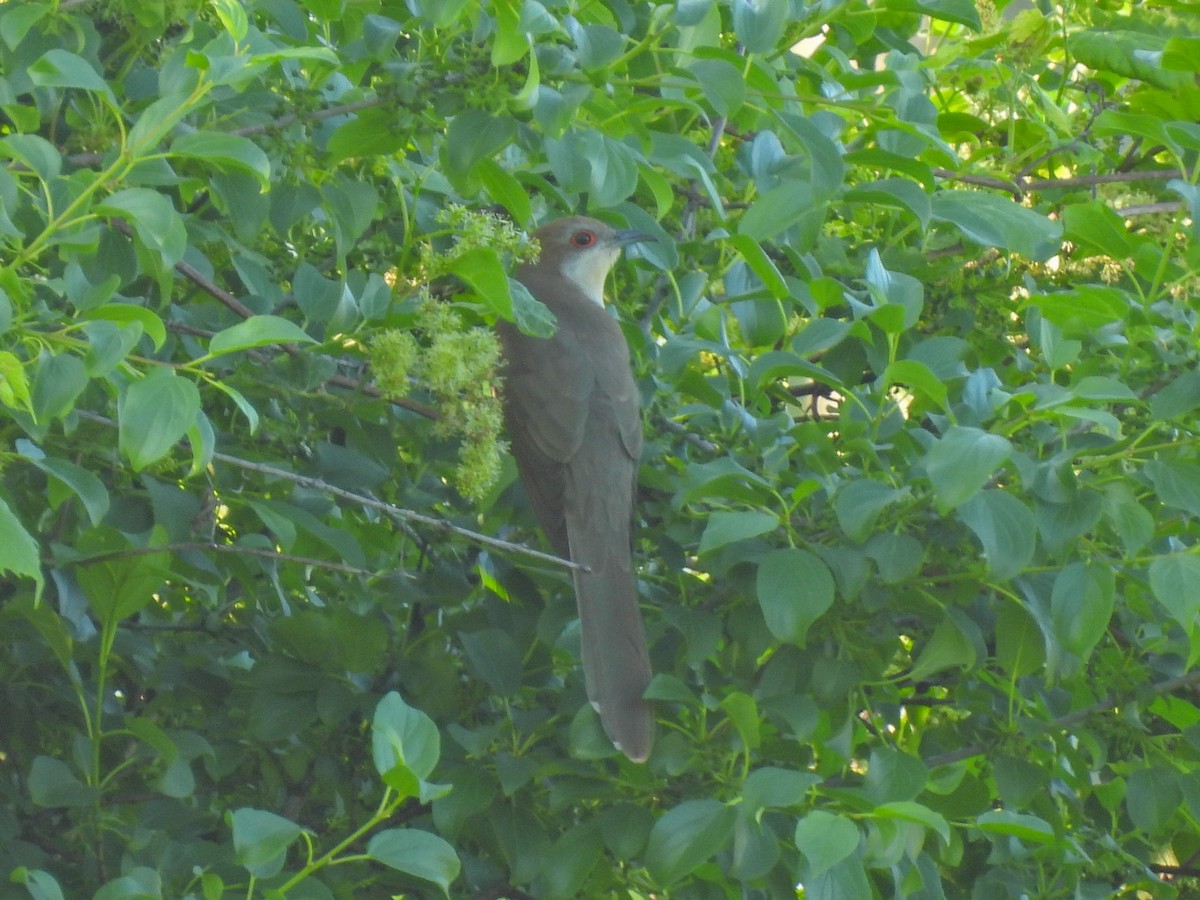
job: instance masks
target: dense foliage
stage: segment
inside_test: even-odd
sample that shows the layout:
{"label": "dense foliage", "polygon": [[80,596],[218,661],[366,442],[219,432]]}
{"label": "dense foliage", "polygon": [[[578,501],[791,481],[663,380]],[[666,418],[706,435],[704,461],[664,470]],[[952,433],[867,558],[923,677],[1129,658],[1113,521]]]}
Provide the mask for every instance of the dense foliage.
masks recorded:
{"label": "dense foliage", "polygon": [[[12,0],[0,3],[0,799],[0,897],[765,897],[860,898],[1189,896],[1200,883],[1200,463],[1199,206],[1200,24],[1188,3],[765,0]],[[492,322],[503,316],[545,330],[545,313],[503,273],[530,249],[519,229],[579,209],[656,235],[612,283],[647,410],[638,549],[661,736],[646,766],[615,755],[584,700],[573,601],[565,568],[544,553],[496,430]]]}

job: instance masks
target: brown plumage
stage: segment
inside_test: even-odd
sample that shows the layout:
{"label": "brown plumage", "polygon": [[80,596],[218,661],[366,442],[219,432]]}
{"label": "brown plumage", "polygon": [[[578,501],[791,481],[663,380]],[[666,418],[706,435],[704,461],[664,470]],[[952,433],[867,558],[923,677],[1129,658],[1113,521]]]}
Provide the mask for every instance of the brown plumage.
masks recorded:
{"label": "brown plumage", "polygon": [[603,307],[604,279],[623,246],[645,237],[634,232],[618,232],[602,222],[580,216],[553,221],[536,233],[542,250],[538,262],[519,267],[515,277],[556,315],[557,331],[548,340],[529,336],[505,322],[498,326],[505,356],[505,419],[521,479],[541,527],[556,553],[589,568],[572,572],[581,625],[584,672],[589,700],[597,707],[606,733],[626,756],[640,762],[649,756],[654,734],[653,707],[642,698],[651,674],[633,567],[631,539],[637,463],[642,445],[640,409],[627,346],[619,326]]}

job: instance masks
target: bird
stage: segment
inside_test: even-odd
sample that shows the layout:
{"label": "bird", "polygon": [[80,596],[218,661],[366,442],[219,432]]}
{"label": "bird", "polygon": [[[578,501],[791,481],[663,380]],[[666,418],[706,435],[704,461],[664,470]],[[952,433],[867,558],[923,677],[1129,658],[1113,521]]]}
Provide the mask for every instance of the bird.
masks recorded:
{"label": "bird", "polygon": [[571,216],[553,221],[534,232],[541,249],[536,261],[518,266],[513,276],[555,315],[557,328],[548,339],[527,335],[506,321],[497,325],[502,351],[504,419],[519,476],[542,531],[555,552],[580,566],[572,571],[580,624],[584,675],[588,697],[614,746],[634,762],[646,762],[653,744],[655,727],[653,707],[643,696],[652,676],[633,563],[632,542],[637,468],[643,442],[640,407],[628,347],[618,323],[606,310],[603,291],[607,274],[625,246],[652,238],[642,232],[616,229],[594,218]]}

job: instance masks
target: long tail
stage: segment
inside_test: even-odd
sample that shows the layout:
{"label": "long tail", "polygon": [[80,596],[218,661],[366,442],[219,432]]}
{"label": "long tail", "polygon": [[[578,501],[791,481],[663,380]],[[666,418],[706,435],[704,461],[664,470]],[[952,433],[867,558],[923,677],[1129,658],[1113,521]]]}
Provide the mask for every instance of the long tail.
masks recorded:
{"label": "long tail", "polygon": [[633,761],[643,762],[649,757],[654,738],[655,723],[652,705],[642,697],[651,679],[651,670],[629,551],[617,549],[587,563],[592,571],[575,573],[575,587],[581,623],[584,672],[589,699],[598,710],[605,731],[616,747]]}

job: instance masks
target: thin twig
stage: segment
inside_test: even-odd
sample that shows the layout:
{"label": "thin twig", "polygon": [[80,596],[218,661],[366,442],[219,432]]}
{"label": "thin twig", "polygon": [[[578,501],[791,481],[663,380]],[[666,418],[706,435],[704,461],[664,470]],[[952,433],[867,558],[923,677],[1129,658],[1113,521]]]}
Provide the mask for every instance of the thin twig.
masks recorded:
{"label": "thin twig", "polygon": [[89,566],[121,558],[150,555],[161,552],[204,551],[245,555],[332,570],[362,577],[372,577],[379,573],[340,563],[259,548],[210,542],[195,541],[173,543],[160,546],[133,547],[70,560],[70,564],[78,566]]}
{"label": "thin twig", "polygon": [[255,462],[215,451],[213,458],[242,469],[286,480],[305,488],[328,494],[363,507],[375,509],[399,521],[415,523],[447,533],[458,535],[479,544],[510,553],[519,554],[573,570],[588,571],[587,567],[551,554],[519,544],[506,541],[466,529],[447,521],[393,505],[368,496],[337,487],[321,479],[290,472],[267,464]]}
{"label": "thin twig", "polygon": [[1179,211],[1183,205],[1182,201],[1166,201],[1162,202],[1136,205],[1131,205],[1117,210],[1118,215],[1129,218],[1146,215],[1152,215],[1173,214]]}
{"label": "thin twig", "polygon": [[[254,462],[220,452],[213,452],[213,459],[235,467],[288,481],[308,489],[328,494],[363,507],[375,509],[402,523],[415,523],[444,533],[457,535],[479,545],[530,558],[571,570],[589,571],[588,567],[525,545],[503,540],[456,525],[448,521],[396,506],[374,498],[337,487],[321,479],[298,474],[263,463]],[[79,417],[88,421],[115,428],[117,423],[107,417],[85,410],[77,410]]]}
{"label": "thin twig", "polygon": [[[1036,730],[1043,733],[1065,728],[1082,721],[1098,713],[1108,712],[1130,701],[1132,697],[1111,696],[1096,703],[1060,717],[1044,722],[1035,724]],[[934,768],[988,753],[991,748],[983,744],[974,744],[922,760],[928,768]],[[1200,684],[1200,671],[1194,671],[1188,674],[1165,680],[1149,687],[1151,693],[1157,696],[1171,693],[1181,688]]]}
{"label": "thin twig", "polygon": [[718,453],[720,449],[718,445],[699,436],[689,431],[681,424],[669,419],[661,419],[660,426],[666,431],[671,432],[682,437],[684,441],[693,445],[707,453],[713,454]]}

